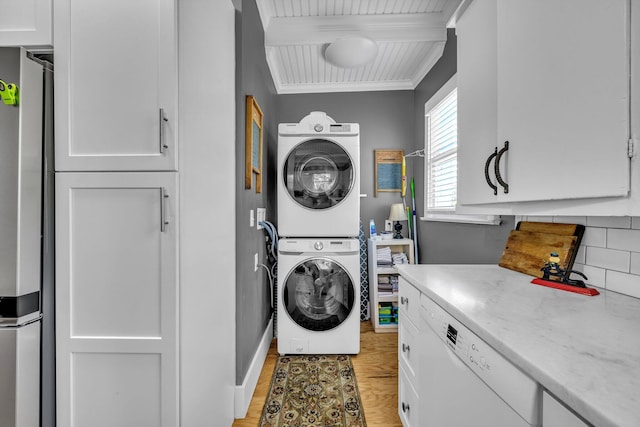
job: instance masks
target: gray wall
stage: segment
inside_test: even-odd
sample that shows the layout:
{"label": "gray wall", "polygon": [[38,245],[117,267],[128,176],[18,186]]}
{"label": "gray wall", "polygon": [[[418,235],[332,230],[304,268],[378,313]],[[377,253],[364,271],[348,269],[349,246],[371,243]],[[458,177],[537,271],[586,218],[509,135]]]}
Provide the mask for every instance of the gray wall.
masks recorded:
{"label": "gray wall", "polygon": [[[509,233],[514,227],[514,216],[502,216],[502,225],[496,226],[425,221],[418,221],[420,263],[433,264],[439,263],[452,264],[470,263],[477,264],[497,264],[501,255]],[[413,150],[424,148],[424,104],[457,72],[457,55],[455,29],[448,29],[448,38],[443,55],[414,91],[414,132],[415,136]],[[422,158],[407,159],[407,175],[415,177],[416,189],[416,208],[419,216],[424,214],[424,163]]]}
{"label": "gray wall", "polygon": [[413,115],[413,91],[389,91],[383,92],[332,93],[314,94],[280,95],[278,99],[278,122],[296,123],[311,111],[324,111],[337,122],[352,122],[360,124],[360,193],[367,196],[361,198],[360,216],[367,236],[369,219],[374,219],[379,230],[384,230],[384,219],[388,218],[390,205],[402,201],[400,193],[380,193],[374,198],[374,149],[401,149],[407,151],[413,144],[414,136]]}
{"label": "gray wall", "polygon": [[[242,11],[236,11],[236,173],[235,177],[237,222],[236,229],[236,384],[242,384],[254,354],[271,316],[271,304],[270,287],[265,270],[261,268],[254,272],[254,254],[258,252],[260,261],[266,264],[265,232],[249,226],[250,209],[256,212],[256,208],[267,207],[267,221],[275,222],[275,192],[277,125],[275,88],[265,59],[264,40],[264,33],[255,2],[244,0],[242,4]],[[264,114],[263,131],[263,172],[262,193],[257,194],[255,190],[255,181],[250,190],[244,188],[245,160],[245,100],[247,94],[255,97]],[[228,182],[221,182],[217,185],[232,185],[231,176]],[[233,284],[220,283],[219,286],[233,286]],[[219,325],[224,328],[224,318]]]}

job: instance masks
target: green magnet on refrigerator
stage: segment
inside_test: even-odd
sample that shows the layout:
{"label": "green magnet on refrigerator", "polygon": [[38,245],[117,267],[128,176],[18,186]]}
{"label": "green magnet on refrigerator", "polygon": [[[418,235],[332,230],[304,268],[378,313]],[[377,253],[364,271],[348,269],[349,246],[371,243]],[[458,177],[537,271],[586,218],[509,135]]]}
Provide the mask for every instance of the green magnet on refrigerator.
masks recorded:
{"label": "green magnet on refrigerator", "polygon": [[8,105],[17,106],[19,103],[19,91],[17,85],[10,83],[8,84],[1,80],[0,81],[0,96],[5,104]]}

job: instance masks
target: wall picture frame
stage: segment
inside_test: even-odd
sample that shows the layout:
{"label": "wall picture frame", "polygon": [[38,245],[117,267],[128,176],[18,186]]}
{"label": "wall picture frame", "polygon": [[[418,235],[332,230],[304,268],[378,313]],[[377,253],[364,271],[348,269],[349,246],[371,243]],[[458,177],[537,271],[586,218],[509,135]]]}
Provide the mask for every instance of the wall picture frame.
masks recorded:
{"label": "wall picture frame", "polygon": [[374,197],[377,197],[379,192],[402,192],[402,161],[404,154],[403,150],[384,150],[374,150],[375,165],[374,169],[375,179]]}
{"label": "wall picture frame", "polygon": [[262,176],[263,130],[263,112],[254,96],[248,95],[246,96],[245,155],[245,189],[252,189],[253,177],[255,174],[256,189],[256,193],[261,193],[262,189]]}

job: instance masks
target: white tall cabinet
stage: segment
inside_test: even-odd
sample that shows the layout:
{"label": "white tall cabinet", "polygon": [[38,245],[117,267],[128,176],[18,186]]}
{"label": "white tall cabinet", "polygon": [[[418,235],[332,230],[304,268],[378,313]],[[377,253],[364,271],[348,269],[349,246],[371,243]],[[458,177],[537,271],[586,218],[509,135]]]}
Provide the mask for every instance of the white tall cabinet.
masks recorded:
{"label": "white tall cabinet", "polygon": [[176,173],[93,173],[58,173],[56,179],[56,201],[57,289],[56,293],[57,331],[57,377],[58,425],[94,426],[98,427],[140,425],[169,427],[178,425],[178,326]]}
{"label": "white tall cabinet", "polygon": [[[592,0],[544,1],[474,0],[456,23],[458,39],[459,171],[458,203],[463,205],[626,196],[629,191],[630,161],[628,156],[629,126],[629,81],[630,63],[629,0],[602,1]],[[497,172],[509,188],[498,183]],[[507,140],[509,149],[496,157],[504,147]],[[484,175],[497,189],[492,191]]]}
{"label": "white tall cabinet", "polygon": [[177,17],[175,0],[147,0],[141,1],[119,0],[100,1],[56,0],[55,15],[56,114],[63,117],[57,123],[56,164],[57,170],[74,171],[100,170],[105,171],[128,171],[177,170]]}
{"label": "white tall cabinet", "polygon": [[[233,423],[235,376],[235,271],[227,267],[235,264],[235,186],[216,184],[235,176],[235,10],[231,1],[205,2],[198,0],[54,0],[56,118],[56,254],[57,426],[127,427],[131,426],[196,427],[212,423],[226,427]],[[224,213],[226,227],[215,227],[212,222]],[[202,55],[207,49],[216,55]]]}
{"label": "white tall cabinet", "polygon": [[56,0],[55,4],[56,210],[56,306],[57,424],[67,426],[123,427],[133,425],[175,427],[179,425],[179,245],[177,149],[177,16],[175,0],[107,1]]}

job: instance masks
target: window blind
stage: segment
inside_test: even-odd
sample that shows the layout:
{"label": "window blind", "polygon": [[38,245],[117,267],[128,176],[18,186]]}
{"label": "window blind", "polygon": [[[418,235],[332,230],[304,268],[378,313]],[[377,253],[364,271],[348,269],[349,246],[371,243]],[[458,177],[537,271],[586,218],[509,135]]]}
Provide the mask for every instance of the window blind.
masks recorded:
{"label": "window blind", "polygon": [[426,114],[427,146],[427,207],[428,211],[446,212],[455,210],[457,190],[457,89],[455,89]]}

